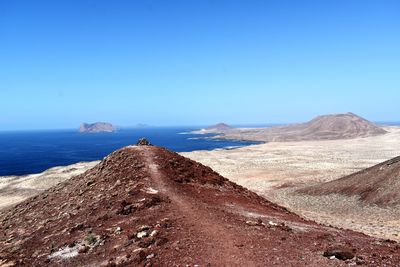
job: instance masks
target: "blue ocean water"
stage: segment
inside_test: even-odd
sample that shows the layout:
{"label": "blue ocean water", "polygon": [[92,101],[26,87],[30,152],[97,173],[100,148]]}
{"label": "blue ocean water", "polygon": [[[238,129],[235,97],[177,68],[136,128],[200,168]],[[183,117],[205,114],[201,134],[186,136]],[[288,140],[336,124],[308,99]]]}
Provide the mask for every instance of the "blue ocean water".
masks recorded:
{"label": "blue ocean water", "polygon": [[62,166],[84,161],[88,161],[99,160],[115,150],[131,144],[135,144],[138,139],[145,136],[152,143],[156,145],[165,147],[177,152],[186,152],[196,150],[211,150],[219,148],[230,148],[244,146],[258,143],[256,142],[249,142],[221,140],[198,139],[205,136],[190,134],[180,134],[194,130],[188,128],[166,127],[164,128],[148,128],[122,129],[116,133],[80,134],[74,130],[52,131],[12,132],[0,132],[0,176],[11,175],[21,175],[35,173],[39,173],[49,168],[56,166]]}

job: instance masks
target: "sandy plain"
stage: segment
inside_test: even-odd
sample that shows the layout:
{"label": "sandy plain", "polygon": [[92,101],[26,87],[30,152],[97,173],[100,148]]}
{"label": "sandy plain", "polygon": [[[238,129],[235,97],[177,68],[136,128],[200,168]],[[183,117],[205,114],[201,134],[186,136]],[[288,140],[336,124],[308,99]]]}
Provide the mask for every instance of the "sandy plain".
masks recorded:
{"label": "sandy plain", "polygon": [[83,162],[70,165],[51,168],[41,173],[21,176],[4,176],[0,177],[0,210],[7,208],[39,193],[53,186],[85,171],[94,167],[99,161],[94,161],[92,162]]}
{"label": "sandy plain", "polygon": [[390,133],[384,135],[361,138],[341,140],[286,142],[276,142],[250,146],[232,150],[198,151],[180,154],[209,166],[222,175],[237,183],[250,189],[304,217],[321,223],[338,227],[360,231],[370,235],[400,241],[400,207],[383,208],[373,205],[366,205],[354,197],[347,197],[339,195],[315,196],[301,195],[293,193],[296,189],[321,182],[334,180],[400,155],[400,127],[394,126],[388,126],[383,128]]}

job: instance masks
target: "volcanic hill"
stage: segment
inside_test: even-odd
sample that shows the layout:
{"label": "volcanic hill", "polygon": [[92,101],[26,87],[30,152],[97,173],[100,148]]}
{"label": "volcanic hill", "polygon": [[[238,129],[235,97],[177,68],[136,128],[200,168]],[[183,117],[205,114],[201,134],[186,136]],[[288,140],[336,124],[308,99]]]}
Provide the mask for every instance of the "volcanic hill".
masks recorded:
{"label": "volcanic hill", "polygon": [[206,128],[206,130],[212,130],[223,131],[232,129],[232,127],[224,123],[219,123],[214,125],[213,125]]}
{"label": "volcanic hill", "polygon": [[277,126],[266,128],[242,129],[237,129],[224,133],[216,138],[236,139],[256,141],[279,142],[294,141],[317,140],[327,140],[342,139],[380,135],[387,133],[384,129],[365,119],[352,113],[347,113],[343,114],[335,114],[319,116],[306,123]]}
{"label": "volcanic hill", "polygon": [[309,187],[300,190],[297,192],[313,195],[317,195],[340,194],[348,196],[358,196],[360,200],[367,204],[374,204],[385,207],[390,206],[400,205],[400,156],[392,159],[342,178],[332,181]]}
{"label": "volcanic hill", "polygon": [[206,134],[219,133],[223,133],[228,132],[235,129],[227,124],[223,123],[217,123],[219,124],[212,125],[206,128],[200,129],[201,130],[192,131],[192,133],[197,134]]}
{"label": "volcanic hill", "polygon": [[209,168],[162,148],[154,146],[128,146],[109,155],[93,168],[7,210],[0,213],[0,266],[297,266],[344,266],[359,264],[379,266],[395,266],[400,264],[400,246],[395,242],[376,239],[360,233],[323,226],[305,220],[270,202],[250,191],[227,180]]}

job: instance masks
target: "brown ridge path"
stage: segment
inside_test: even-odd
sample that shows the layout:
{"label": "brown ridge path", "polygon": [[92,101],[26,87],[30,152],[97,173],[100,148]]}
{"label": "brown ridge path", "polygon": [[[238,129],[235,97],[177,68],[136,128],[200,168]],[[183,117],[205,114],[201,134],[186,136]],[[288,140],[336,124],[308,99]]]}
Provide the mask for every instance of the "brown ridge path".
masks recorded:
{"label": "brown ridge path", "polygon": [[208,246],[208,257],[210,262],[220,263],[223,257],[226,266],[257,266],[257,264],[250,259],[252,258],[243,256],[244,252],[235,245],[235,233],[231,233],[231,229],[223,226],[227,222],[218,221],[218,219],[200,205],[200,203],[193,203],[192,199],[188,198],[178,192],[175,187],[168,185],[169,178],[165,177],[159,170],[158,166],[154,160],[155,156],[151,148],[134,147],[140,149],[144,158],[144,161],[147,163],[149,174],[157,187],[156,189],[168,196],[178,209],[180,213],[184,213],[184,219],[189,226],[190,224],[201,237],[202,235]]}
{"label": "brown ridge path", "polygon": [[[188,159],[166,149],[154,146],[133,147],[129,146],[113,152],[92,169],[42,193],[36,197],[23,202],[12,209],[0,213],[0,266],[55,266],[108,266],[187,266],[191,267],[200,266],[285,266],[289,267],[310,266],[352,266],[360,263],[366,266],[400,266],[400,245],[395,242],[372,238],[356,232],[321,226],[313,222],[306,221],[221,176],[210,168]],[[342,258],[330,258],[332,253]]]}

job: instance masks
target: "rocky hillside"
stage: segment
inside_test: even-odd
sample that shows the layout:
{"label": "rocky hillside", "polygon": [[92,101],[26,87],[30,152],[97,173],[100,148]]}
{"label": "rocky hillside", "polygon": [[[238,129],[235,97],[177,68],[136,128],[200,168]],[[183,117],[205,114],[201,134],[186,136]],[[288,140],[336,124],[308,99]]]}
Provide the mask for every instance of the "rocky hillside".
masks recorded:
{"label": "rocky hillside", "polygon": [[391,206],[400,205],[400,157],[397,157],[390,160],[342,178],[329,182],[306,188],[298,191],[300,193],[315,195],[340,194],[348,196],[358,196],[360,200],[367,204],[375,204],[381,206]]}
{"label": "rocky hillside", "polygon": [[162,148],[151,146],[129,146],[112,153],[92,169],[70,179],[10,209],[0,213],[0,266],[297,266],[346,266],[360,264],[367,266],[395,266],[400,264],[400,246],[394,242],[375,239],[359,233],[323,226],[303,219],[245,189],[227,180],[209,168]]}
{"label": "rocky hillside", "polygon": [[116,132],[118,128],[110,123],[102,122],[96,122],[96,123],[89,124],[91,123],[82,123],[79,129],[79,132],[82,133],[91,133],[110,132]]}
{"label": "rocky hillside", "polygon": [[224,131],[232,129],[232,127],[224,123],[220,123],[213,125],[206,128],[206,130],[213,130],[220,131]]}
{"label": "rocky hillside", "polygon": [[305,123],[265,128],[247,129],[239,129],[225,133],[223,136],[219,136],[216,138],[236,139],[273,142],[298,141],[311,140],[325,140],[344,139],[360,137],[364,137],[385,134],[386,132],[382,128],[363,118],[352,113],[347,113],[345,114],[338,114],[319,116],[310,121]]}

